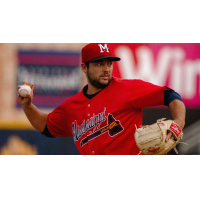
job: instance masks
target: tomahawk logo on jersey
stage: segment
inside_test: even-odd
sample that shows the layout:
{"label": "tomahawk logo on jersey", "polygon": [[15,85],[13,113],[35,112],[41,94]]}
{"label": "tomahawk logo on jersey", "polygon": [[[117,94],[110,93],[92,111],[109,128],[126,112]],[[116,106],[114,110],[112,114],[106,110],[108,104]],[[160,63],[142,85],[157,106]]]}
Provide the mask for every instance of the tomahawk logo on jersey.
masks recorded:
{"label": "tomahawk logo on jersey", "polygon": [[116,136],[118,134],[123,131],[123,127],[121,126],[120,122],[115,120],[113,116],[110,113],[107,118],[108,120],[108,125],[107,125],[99,130],[95,131],[95,129],[93,130],[94,132],[87,136],[82,140],[81,139],[80,145],[81,147],[86,144],[91,140],[97,137],[98,137],[106,132],[108,132],[109,136],[112,137]]}
{"label": "tomahawk logo on jersey", "polygon": [[[76,121],[72,123],[72,130],[74,137],[74,141],[78,141],[81,137],[89,131],[90,135],[86,136],[85,138],[81,140],[80,145],[81,147],[87,143],[91,140],[97,137],[106,132],[108,132],[110,137],[112,137],[123,131],[123,127],[121,125],[119,121],[115,120],[115,119],[112,114],[108,114],[108,116],[106,117],[105,114],[106,108],[104,108],[104,112],[97,114],[98,115],[93,114],[93,117],[89,118],[91,119],[84,120],[82,124],[79,126]],[[102,122],[106,120],[106,118],[107,118],[107,125],[100,129],[101,123]],[[92,131],[89,130],[93,129],[92,130]],[[86,120],[86,124],[85,122]]]}

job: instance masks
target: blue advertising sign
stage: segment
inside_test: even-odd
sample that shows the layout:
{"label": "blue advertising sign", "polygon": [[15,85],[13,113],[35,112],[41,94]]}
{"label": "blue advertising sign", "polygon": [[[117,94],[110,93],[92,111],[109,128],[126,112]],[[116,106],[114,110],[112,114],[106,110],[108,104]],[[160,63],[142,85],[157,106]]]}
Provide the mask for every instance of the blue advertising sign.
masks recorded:
{"label": "blue advertising sign", "polygon": [[[17,85],[21,85],[25,81],[29,82],[34,84],[34,95],[33,102],[36,106],[41,107],[56,107],[62,103],[68,98],[74,95],[79,92],[81,83],[80,74],[80,53],[63,52],[47,51],[18,51],[18,62],[17,81]],[[20,105],[17,103],[17,107]]]}

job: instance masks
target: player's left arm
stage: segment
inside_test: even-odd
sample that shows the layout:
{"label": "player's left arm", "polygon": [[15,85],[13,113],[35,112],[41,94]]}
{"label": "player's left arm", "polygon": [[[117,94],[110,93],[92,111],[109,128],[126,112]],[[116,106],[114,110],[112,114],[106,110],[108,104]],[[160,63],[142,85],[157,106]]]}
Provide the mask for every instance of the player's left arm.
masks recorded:
{"label": "player's left arm", "polygon": [[171,113],[174,121],[183,129],[185,125],[185,119],[186,111],[185,106],[181,97],[178,93],[172,90],[165,90],[164,93],[164,105],[168,106]]}
{"label": "player's left arm", "polygon": [[169,109],[172,115],[173,119],[181,128],[182,129],[184,128],[185,124],[186,109],[184,103],[181,101],[177,99],[173,100],[169,105]]}
{"label": "player's left arm", "polygon": [[[172,90],[165,90],[164,93],[164,104],[169,107],[169,109],[172,115],[173,119],[181,128],[182,129],[184,128],[185,124],[186,109],[181,97],[179,94]],[[172,137],[172,133],[169,133],[167,137],[166,136],[166,141],[167,141]]]}

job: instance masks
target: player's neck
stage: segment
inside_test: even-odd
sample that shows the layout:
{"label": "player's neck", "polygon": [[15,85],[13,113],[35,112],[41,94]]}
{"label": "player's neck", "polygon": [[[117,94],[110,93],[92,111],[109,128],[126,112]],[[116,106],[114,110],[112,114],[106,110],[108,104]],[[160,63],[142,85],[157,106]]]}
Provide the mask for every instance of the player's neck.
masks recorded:
{"label": "player's neck", "polygon": [[100,89],[93,86],[94,85],[88,84],[87,94],[90,95],[96,94],[97,93],[103,89],[104,88],[100,88]]}

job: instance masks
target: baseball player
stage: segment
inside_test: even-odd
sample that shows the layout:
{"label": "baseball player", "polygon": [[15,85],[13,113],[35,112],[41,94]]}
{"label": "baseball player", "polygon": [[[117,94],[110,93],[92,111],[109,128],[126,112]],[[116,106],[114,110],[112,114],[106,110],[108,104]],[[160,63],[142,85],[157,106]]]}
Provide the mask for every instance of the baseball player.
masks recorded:
{"label": "baseball player", "polygon": [[[166,87],[162,87],[140,80],[125,80],[118,78],[112,77],[113,67],[113,62],[119,62],[120,58],[113,55],[109,44],[103,44],[93,43],[87,45],[83,48],[81,53],[82,57],[82,62],[81,67],[87,78],[87,85],[77,94],[69,98],[62,104],[49,114],[45,114],[32,104],[34,84],[23,82],[31,87],[32,93],[25,98],[21,97],[18,92],[18,99],[28,119],[35,129],[48,137],[68,137],[73,136],[75,144],[80,153],[84,155],[92,154],[111,155],[137,155],[140,151],[136,144],[134,136],[136,127],[142,127],[143,108],[160,105],[164,105],[168,106],[172,114],[173,120],[183,129],[185,122],[185,107],[179,94]],[[174,139],[170,132],[165,140]],[[22,87],[19,84],[18,88]]]}

